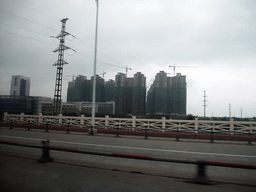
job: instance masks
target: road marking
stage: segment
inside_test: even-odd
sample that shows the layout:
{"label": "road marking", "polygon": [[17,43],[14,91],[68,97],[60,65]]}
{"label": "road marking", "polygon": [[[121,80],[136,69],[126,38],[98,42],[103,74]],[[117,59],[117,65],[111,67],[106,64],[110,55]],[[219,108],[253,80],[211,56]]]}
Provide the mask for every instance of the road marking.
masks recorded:
{"label": "road marking", "polygon": [[[100,147],[116,148],[125,149],[141,150],[148,151],[155,151],[164,152],[181,153],[190,154],[207,155],[220,156],[235,157],[252,158],[256,158],[256,156],[244,155],[228,154],[214,153],[200,152],[182,151],[178,150],[160,149],[145,148],[133,147],[118,146],[110,145],[94,144],[86,143],[70,142],[64,141],[50,140],[51,142],[60,143],[70,144],[77,145],[93,146]],[[41,141],[44,139],[29,138],[23,137],[9,136],[5,136],[1,135],[1,137],[13,138],[20,139],[25,139],[30,140]]]}

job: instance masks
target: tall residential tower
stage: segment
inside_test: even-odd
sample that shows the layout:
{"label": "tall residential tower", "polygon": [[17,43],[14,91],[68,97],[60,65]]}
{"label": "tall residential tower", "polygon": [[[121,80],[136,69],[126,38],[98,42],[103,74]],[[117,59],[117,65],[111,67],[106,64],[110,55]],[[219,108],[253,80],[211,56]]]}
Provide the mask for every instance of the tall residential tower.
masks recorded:
{"label": "tall residential tower", "polygon": [[186,76],[183,76],[179,73],[175,74],[177,75],[173,77],[167,77],[167,73],[163,72],[165,71],[160,71],[155,77],[155,79],[148,92],[147,101],[147,113],[156,114],[167,114],[176,113],[186,115]]}

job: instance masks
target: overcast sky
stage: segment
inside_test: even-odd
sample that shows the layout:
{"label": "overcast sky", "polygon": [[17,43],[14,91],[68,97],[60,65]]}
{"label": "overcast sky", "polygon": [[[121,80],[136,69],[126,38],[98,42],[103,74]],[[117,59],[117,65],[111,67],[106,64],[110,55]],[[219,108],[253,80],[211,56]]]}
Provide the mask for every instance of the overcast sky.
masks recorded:
{"label": "overcast sky", "polygon": [[[231,104],[231,116],[241,117],[241,112],[243,117],[251,117],[256,116],[256,19],[256,0],[250,0],[163,0],[99,0],[98,50],[97,69],[97,75],[106,72],[104,80],[113,79],[118,72],[125,72],[126,65],[133,70],[128,70],[128,77],[132,77],[137,72],[141,72],[146,76],[148,88],[152,83],[158,71],[164,71],[173,77],[173,69],[168,66],[176,64],[176,72],[187,76],[187,114],[203,116],[203,97],[205,89],[208,101],[206,111],[206,116],[229,116],[229,104]],[[61,19],[67,18],[66,31],[74,35],[76,39],[71,36],[67,36],[66,45],[76,50],[77,54],[71,50],[65,51],[65,59],[69,64],[64,66],[62,99],[66,101],[68,81],[71,81],[73,75],[84,75],[90,78],[93,74],[93,64],[96,17],[96,4],[94,0],[0,0],[0,41],[1,45],[0,58],[0,95],[10,95],[11,75],[21,75],[30,77],[31,83],[30,96],[44,96],[53,97],[54,93],[56,73],[56,67],[51,65],[57,61],[58,53],[52,53],[59,43],[59,39],[49,37],[58,35],[61,29]]]}

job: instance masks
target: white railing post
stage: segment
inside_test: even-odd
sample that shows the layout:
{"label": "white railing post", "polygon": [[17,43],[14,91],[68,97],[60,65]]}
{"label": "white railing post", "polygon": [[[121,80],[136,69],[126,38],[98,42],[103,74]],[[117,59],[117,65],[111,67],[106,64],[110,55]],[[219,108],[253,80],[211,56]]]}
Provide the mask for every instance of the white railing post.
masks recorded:
{"label": "white railing post", "polygon": [[24,120],[24,113],[21,113],[20,117],[20,121],[23,122]]}
{"label": "white railing post", "polygon": [[164,132],[166,127],[166,117],[162,117],[162,132]]}
{"label": "white railing post", "polygon": [[59,114],[59,125],[62,124],[62,114]]}
{"label": "white railing post", "polygon": [[109,125],[109,115],[106,115],[105,118],[105,128],[106,130]]}
{"label": "white railing post", "polygon": [[[234,131],[234,119],[230,119],[230,130],[231,132]],[[233,135],[235,133],[230,133]]]}
{"label": "white railing post", "polygon": [[136,126],[136,116],[132,116],[132,128],[134,129]]}
{"label": "white railing post", "polygon": [[80,125],[81,127],[84,126],[84,115],[81,115],[80,120]]}
{"label": "white railing post", "polygon": [[6,122],[8,118],[8,113],[6,112],[4,112],[4,122]]}
{"label": "white railing post", "polygon": [[198,133],[198,118],[195,118],[195,133]]}

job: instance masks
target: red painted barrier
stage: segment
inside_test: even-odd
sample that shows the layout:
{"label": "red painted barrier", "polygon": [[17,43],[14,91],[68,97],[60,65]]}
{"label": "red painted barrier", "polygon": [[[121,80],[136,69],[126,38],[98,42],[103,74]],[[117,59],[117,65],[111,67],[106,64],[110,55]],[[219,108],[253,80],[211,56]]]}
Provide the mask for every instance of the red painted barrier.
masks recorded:
{"label": "red painted barrier", "polygon": [[50,142],[49,140],[45,141],[46,140],[42,141],[43,146],[41,147],[34,146],[30,145],[19,144],[14,142],[6,141],[0,141],[1,144],[5,144],[22,146],[27,147],[42,148],[43,150],[42,157],[37,161],[40,163],[54,162],[54,159],[50,157],[49,149],[54,150],[79,153],[87,154],[104,156],[108,156],[124,158],[129,158],[143,160],[148,160],[166,162],[179,163],[192,164],[196,164],[197,166],[197,175],[193,180],[193,182],[201,184],[210,184],[210,182],[207,177],[206,172],[206,168],[204,168],[208,165],[213,166],[231,167],[235,168],[252,169],[256,169],[255,165],[242,164],[232,163],[223,162],[205,161],[180,160],[176,159],[167,159],[154,157],[139,155],[128,154],[112,153],[95,152],[80,150],[75,149],[71,148],[53,147],[48,146]]}
{"label": "red painted barrier", "polygon": [[55,147],[51,146],[50,148],[49,146],[49,149],[61,151],[72,152],[79,152],[79,150],[72,148],[67,148],[59,147]]}
{"label": "red painted barrier", "polygon": [[6,144],[13,145],[17,145],[19,144],[15,142],[5,141],[0,141],[1,144]]}
{"label": "red painted barrier", "polygon": [[209,161],[204,162],[208,165],[217,166],[228,167],[237,168],[252,169],[256,169],[256,166],[254,165],[245,164],[233,163],[220,162],[210,161]]}
{"label": "red painted barrier", "polygon": [[[201,132],[197,133],[187,132],[180,132],[182,131],[176,132],[175,130],[171,131],[162,132],[161,130],[154,130],[150,129],[146,131],[144,130],[132,130],[131,128],[127,129],[105,128],[97,128],[97,133],[108,134],[127,135],[142,136],[149,137],[149,136],[156,137],[167,137],[176,138],[183,139],[181,138],[190,139],[200,139],[211,140],[211,138],[214,140],[221,140],[242,141],[255,142],[256,140],[256,135],[249,135],[243,134],[235,135],[237,134],[232,135],[229,133],[218,133],[214,132],[212,137],[211,132],[205,133]],[[15,122],[11,123],[6,123],[2,122],[1,121],[0,126],[4,127],[21,128],[26,128],[29,130],[33,129],[37,129],[49,131],[51,130],[58,131],[67,131],[67,133],[72,132],[87,132],[91,128],[87,127],[78,127],[69,125],[69,126],[46,124],[36,124],[30,123],[28,124]]]}
{"label": "red painted barrier", "polygon": [[130,158],[137,159],[152,160],[152,157],[148,156],[138,155],[125,154],[115,153],[111,153],[111,156],[116,157]]}

